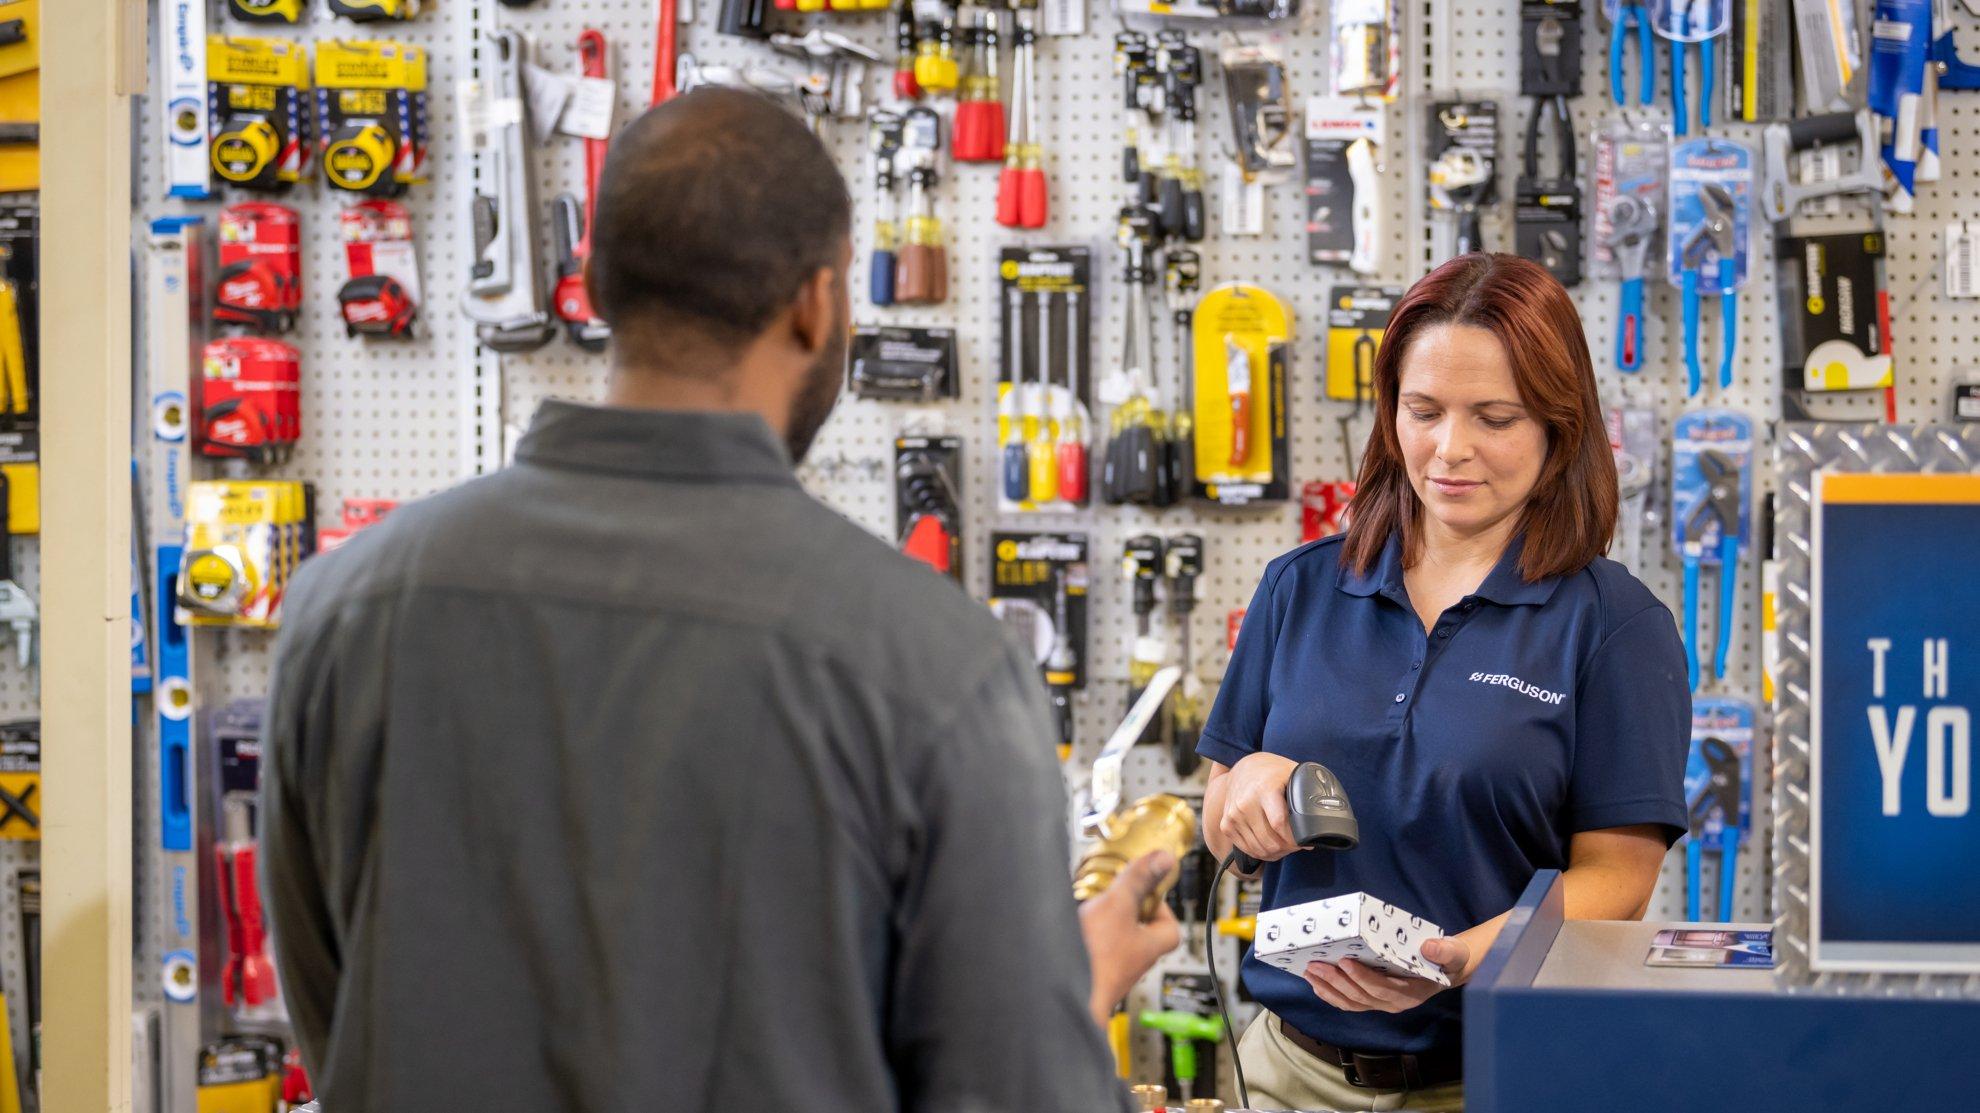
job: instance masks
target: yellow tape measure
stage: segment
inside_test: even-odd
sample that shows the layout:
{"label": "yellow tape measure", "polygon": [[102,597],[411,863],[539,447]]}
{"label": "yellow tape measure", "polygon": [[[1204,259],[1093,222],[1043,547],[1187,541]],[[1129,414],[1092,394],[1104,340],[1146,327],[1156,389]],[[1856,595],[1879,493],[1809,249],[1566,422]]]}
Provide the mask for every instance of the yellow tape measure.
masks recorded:
{"label": "yellow tape measure", "polygon": [[340,129],[327,144],[323,158],[324,169],[328,181],[335,187],[358,192],[372,192],[381,179],[392,167],[396,153],[396,143],[391,132],[373,121]]}
{"label": "yellow tape measure", "polygon": [[302,0],[229,0],[229,13],[236,19],[248,22],[279,22],[293,24],[299,22],[303,5]]}
{"label": "yellow tape measure", "polygon": [[238,184],[252,183],[262,178],[273,166],[280,153],[281,138],[273,124],[261,117],[230,118],[213,139],[210,150],[210,160],[215,173],[225,180]]}

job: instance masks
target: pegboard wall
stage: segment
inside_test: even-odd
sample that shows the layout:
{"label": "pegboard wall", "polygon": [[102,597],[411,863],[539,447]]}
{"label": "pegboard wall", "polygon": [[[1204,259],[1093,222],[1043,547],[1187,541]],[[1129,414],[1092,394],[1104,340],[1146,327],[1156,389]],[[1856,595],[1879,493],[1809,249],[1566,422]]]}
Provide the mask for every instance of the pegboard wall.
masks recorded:
{"label": "pegboard wall", "polygon": [[[863,278],[875,209],[861,123],[835,120],[823,135],[853,188],[856,271],[852,283],[856,323],[955,326],[962,382],[958,400],[912,407],[846,398],[824,429],[801,476],[817,496],[879,535],[892,534],[891,440],[903,432],[951,432],[964,437],[965,587],[987,594],[989,532],[1013,527],[1087,532],[1094,557],[1088,687],[1077,700],[1078,745],[1068,787],[1080,791],[1089,760],[1125,708],[1127,651],[1135,633],[1126,586],[1114,570],[1125,538],[1143,533],[1203,535],[1207,559],[1190,633],[1197,669],[1212,684],[1225,668],[1225,615],[1246,605],[1266,562],[1298,543],[1298,506],[1117,508],[1017,516],[998,512],[993,448],[998,332],[997,249],[1012,244],[1079,244],[1093,249],[1096,292],[1091,365],[1100,370],[1119,360],[1124,301],[1115,236],[1121,120],[1111,55],[1117,21],[1108,4],[1093,0],[1083,36],[1039,38],[1038,111],[1053,213],[1047,230],[1012,233],[992,221],[997,168],[944,162],[934,205],[949,234],[950,299],[942,306],[874,308]],[[409,192],[424,290],[419,336],[405,343],[346,338],[332,295],[342,271],[335,216],[344,201],[313,178],[285,198],[304,218],[305,310],[292,340],[302,352],[305,433],[293,459],[273,473],[318,484],[320,525],[332,523],[345,496],[412,499],[500,465],[543,398],[597,399],[603,391],[606,361],[558,338],[532,354],[500,356],[481,350],[458,307],[473,247],[465,222],[473,165],[456,123],[455,87],[474,78],[485,35],[502,26],[525,34],[531,62],[557,73],[577,73],[577,34],[594,27],[608,38],[621,124],[645,108],[652,75],[654,0],[546,0],[513,9],[488,0],[438,0],[414,22],[356,28],[317,9],[297,28],[212,23],[217,31],[301,39],[391,38],[428,47],[433,131],[431,181]],[[1262,237],[1226,236],[1220,215],[1218,174],[1230,139],[1217,51],[1241,36],[1191,29],[1205,59],[1198,151],[1208,178],[1209,237],[1201,245],[1204,289],[1229,281],[1258,282],[1286,300],[1297,320],[1288,391],[1294,482],[1347,478],[1369,429],[1366,415],[1343,433],[1350,405],[1320,398],[1322,310],[1334,284],[1411,282],[1449,252],[1450,224],[1425,213],[1423,115],[1434,97],[1498,98],[1502,103],[1501,200],[1485,217],[1487,247],[1511,246],[1511,186],[1531,100],[1517,96],[1518,5],[1408,0],[1403,28],[1404,95],[1388,108],[1378,177],[1390,238],[1371,277],[1307,261],[1304,199],[1296,181],[1269,190]],[[1901,421],[1937,420],[1980,337],[1980,317],[1943,300],[1938,243],[1946,222],[1980,216],[1971,146],[1980,134],[1980,103],[1942,94],[1946,180],[1920,188],[1916,214],[1886,219]],[[1677,291],[1651,281],[1647,359],[1639,374],[1620,375],[1610,363],[1618,287],[1588,280],[1576,291],[1606,402],[1655,409],[1665,432],[1686,407]],[[1734,387],[1709,385],[1695,404],[1739,408],[1765,428],[1781,416],[1771,240],[1756,222],[1754,280],[1740,297],[1740,348]],[[265,691],[269,637],[248,632],[202,630],[197,636],[200,689],[211,706]],[[1329,61],[1324,5],[1316,3],[1289,29],[1240,32],[1243,41],[1271,43],[1287,61],[1295,106],[1325,90]],[[212,218],[228,197],[195,206],[163,199],[158,100],[149,98],[140,109],[135,244],[149,218],[190,209]],[[1584,95],[1572,102],[1584,182],[1594,121],[1608,113],[1605,27],[1592,0],[1583,19]],[[759,45],[715,34],[716,3],[699,0],[681,29],[681,48],[704,63],[799,68]],[[1728,680],[1716,690],[1759,701],[1757,560],[1744,562]],[[1764,921],[1768,915],[1767,785],[1756,785],[1755,841],[1740,858],[1737,917]],[[540,210],[561,190],[582,194],[582,142],[562,134],[536,145],[532,158]],[[823,24],[891,59],[891,18],[875,14],[775,18],[790,31]],[[1677,612],[1680,569],[1670,547],[1647,538],[1637,574]],[[1165,756],[1148,749],[1129,758],[1125,792],[1202,791],[1172,777]],[[1164,404],[1176,401],[1179,370],[1165,313],[1157,312],[1154,365]],[[1654,919],[1683,917],[1683,857],[1672,856],[1649,913]],[[144,748],[139,837],[155,831],[155,746]],[[1823,415],[1875,420],[1878,399],[1822,397]],[[1668,455],[1650,497],[1668,524]],[[1714,126],[1711,130],[1759,147],[1757,126]],[[866,79],[867,102],[884,97],[888,74],[881,64]],[[140,903],[157,908],[158,862],[151,861]],[[546,273],[552,257],[546,219],[538,212],[538,250]],[[1717,305],[1706,309],[1705,349],[1718,350]],[[1137,1035],[1137,1064],[1155,1063],[1156,1037]],[[159,955],[153,936],[137,967],[144,987]],[[1174,618],[1158,607],[1154,629],[1175,644]],[[1201,969],[1200,960],[1178,951],[1160,969]],[[1658,41],[1659,90],[1669,91],[1668,52]],[[1701,623],[1715,630],[1715,592],[1705,591]],[[0,946],[15,920],[0,907]],[[1755,458],[1771,457],[1764,434]]]}

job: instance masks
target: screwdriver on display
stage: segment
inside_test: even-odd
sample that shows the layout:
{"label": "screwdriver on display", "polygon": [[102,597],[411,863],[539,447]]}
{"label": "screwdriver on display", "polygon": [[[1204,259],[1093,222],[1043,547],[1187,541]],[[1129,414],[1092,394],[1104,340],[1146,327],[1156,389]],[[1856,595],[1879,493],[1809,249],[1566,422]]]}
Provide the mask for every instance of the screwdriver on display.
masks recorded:
{"label": "screwdriver on display", "polygon": [[915,74],[917,51],[917,32],[912,0],[898,0],[894,7],[896,56],[893,80],[893,92],[896,99],[903,101],[919,100],[922,91]]}
{"label": "screwdriver on display", "polygon": [[[1129,538],[1124,547],[1122,573],[1129,582],[1136,627],[1136,637],[1130,648],[1128,707],[1132,707],[1165,663],[1166,654],[1160,640],[1152,634],[1151,617],[1156,607],[1156,584],[1163,571],[1164,543],[1159,536],[1147,534]],[[1150,722],[1144,738],[1159,725],[1162,717],[1156,716]]]}
{"label": "screwdriver on display", "polygon": [[1147,291],[1150,280],[1148,252],[1156,238],[1153,217],[1146,208],[1130,204],[1121,210],[1117,236],[1125,259],[1126,317],[1123,328],[1123,371],[1131,393],[1114,411],[1110,420],[1110,436],[1103,461],[1103,496],[1109,504],[1154,502],[1158,487],[1157,424],[1149,394],[1146,333],[1150,326]]}
{"label": "screwdriver on display", "polygon": [[876,306],[888,306],[894,304],[897,276],[897,249],[899,230],[896,210],[896,160],[902,148],[905,122],[900,114],[885,110],[875,110],[869,118],[868,140],[873,162],[877,215],[874,228],[874,239],[869,272],[869,301]]}
{"label": "screwdriver on display", "polygon": [[902,304],[936,304],[946,300],[948,284],[945,238],[941,222],[934,216],[931,192],[938,180],[935,164],[941,145],[941,118],[933,109],[918,106],[906,113],[903,146],[909,166],[909,202],[905,240],[900,250],[896,278],[895,301]]}
{"label": "screwdriver on display", "polygon": [[1069,590],[1065,567],[1057,570],[1054,588],[1054,638],[1044,671],[1058,736],[1058,754],[1062,762],[1070,759],[1075,741],[1072,696],[1078,668],[1078,658],[1072,641],[1068,602]]}
{"label": "screwdriver on display", "polygon": [[1025,359],[1031,368],[1033,383],[1031,404],[1026,406],[1030,496],[1035,503],[1049,503],[1059,500],[1058,470],[1052,416],[1057,407],[1055,388],[1045,377],[1042,358],[1044,333],[1046,329],[1046,298],[1042,293],[1034,296],[1031,313],[1025,320],[1024,336],[1026,341]]}
{"label": "screwdriver on display", "polygon": [[1194,674],[1191,647],[1191,616],[1196,604],[1196,584],[1204,569],[1204,539],[1198,534],[1184,534],[1169,539],[1166,556],[1169,609],[1179,629],[1181,678],[1171,704],[1171,766],[1178,777],[1188,777],[1195,773],[1202,761],[1196,750],[1204,720],[1201,680]]}
{"label": "screwdriver on display", "polygon": [[1059,472],[1058,479],[1061,498],[1075,505],[1085,505],[1089,495],[1089,461],[1087,441],[1089,434],[1086,403],[1080,392],[1079,359],[1084,350],[1077,335],[1080,320],[1081,296],[1077,290],[1068,290],[1066,297],[1066,346],[1063,352],[1066,373],[1068,401],[1065,420],[1060,423],[1056,454]]}
{"label": "screwdriver on display", "polygon": [[1196,251],[1186,248],[1172,248],[1166,253],[1164,271],[1166,300],[1172,319],[1174,356],[1179,375],[1177,404],[1171,418],[1166,464],[1169,470],[1169,484],[1177,501],[1189,494],[1194,469],[1194,411],[1195,405],[1193,363],[1190,335],[1194,299],[1200,283],[1201,259]]}
{"label": "screwdriver on display", "polygon": [[1015,333],[1008,338],[1011,375],[1009,388],[1000,401],[1006,439],[1002,459],[1002,486],[1004,498],[1012,502],[1025,502],[1030,496],[1031,467],[1029,457],[1029,433],[1031,395],[1023,374],[1024,358],[1021,350],[1024,345],[1025,295],[1021,288],[1014,286],[1009,288],[1010,316]]}

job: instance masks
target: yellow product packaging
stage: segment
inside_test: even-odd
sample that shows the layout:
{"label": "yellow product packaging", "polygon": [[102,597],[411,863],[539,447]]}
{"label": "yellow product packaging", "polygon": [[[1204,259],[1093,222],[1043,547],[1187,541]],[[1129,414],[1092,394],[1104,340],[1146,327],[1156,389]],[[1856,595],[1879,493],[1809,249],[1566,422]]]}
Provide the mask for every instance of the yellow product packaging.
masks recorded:
{"label": "yellow product packaging", "polygon": [[187,625],[275,626],[283,589],[303,554],[308,525],[308,494],[302,484],[291,481],[245,481],[226,480],[190,483],[186,496],[186,543],[177,581],[177,619]]}
{"label": "yellow product packaging", "polygon": [[309,82],[308,54],[302,45],[286,40],[209,35],[207,67],[211,113],[208,151],[213,172],[224,182],[237,188],[281,192],[302,178],[309,154],[305,92]]}
{"label": "yellow product packaging", "polygon": [[423,48],[390,41],[334,41],[321,44],[316,55],[317,125],[323,147],[322,161],[325,180],[334,188],[377,197],[401,195],[409,185],[425,182],[430,127],[427,96],[427,57]]}
{"label": "yellow product packaging", "polygon": [[1287,380],[1293,330],[1293,316],[1282,300],[1258,286],[1234,282],[1211,290],[1199,300],[1191,321],[1194,374],[1194,459],[1192,469],[1192,493],[1198,497],[1233,505],[1288,499],[1290,484],[1290,441],[1288,429]]}

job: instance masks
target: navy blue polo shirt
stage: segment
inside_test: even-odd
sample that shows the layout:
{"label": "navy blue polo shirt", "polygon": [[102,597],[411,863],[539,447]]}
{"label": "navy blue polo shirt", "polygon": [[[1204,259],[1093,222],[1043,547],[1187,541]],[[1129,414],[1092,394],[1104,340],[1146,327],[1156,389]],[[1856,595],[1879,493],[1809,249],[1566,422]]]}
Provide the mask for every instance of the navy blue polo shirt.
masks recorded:
{"label": "navy blue polo shirt", "polygon": [[[1690,733],[1690,701],[1682,645],[1670,611],[1621,565],[1601,557],[1577,573],[1526,583],[1516,569],[1522,543],[1517,537],[1479,589],[1444,611],[1428,634],[1408,600],[1397,537],[1365,576],[1342,568],[1339,536],[1307,545],[1271,561],[1249,610],[1197,752],[1228,767],[1258,750],[1322,763],[1339,775],[1360,821],[1360,845],[1349,852],[1305,851],[1264,867],[1263,908],[1270,909],[1362,890],[1457,933],[1507,911],[1537,869],[1567,867],[1570,837],[1579,831],[1661,823],[1670,842],[1684,830],[1683,774]],[[1303,979],[1247,957],[1242,974],[1256,1000],[1298,1030],[1323,1041],[1367,1052],[1418,1052],[1459,1047],[1462,991],[1446,991],[1405,1014],[1339,1012],[1318,999]]]}

